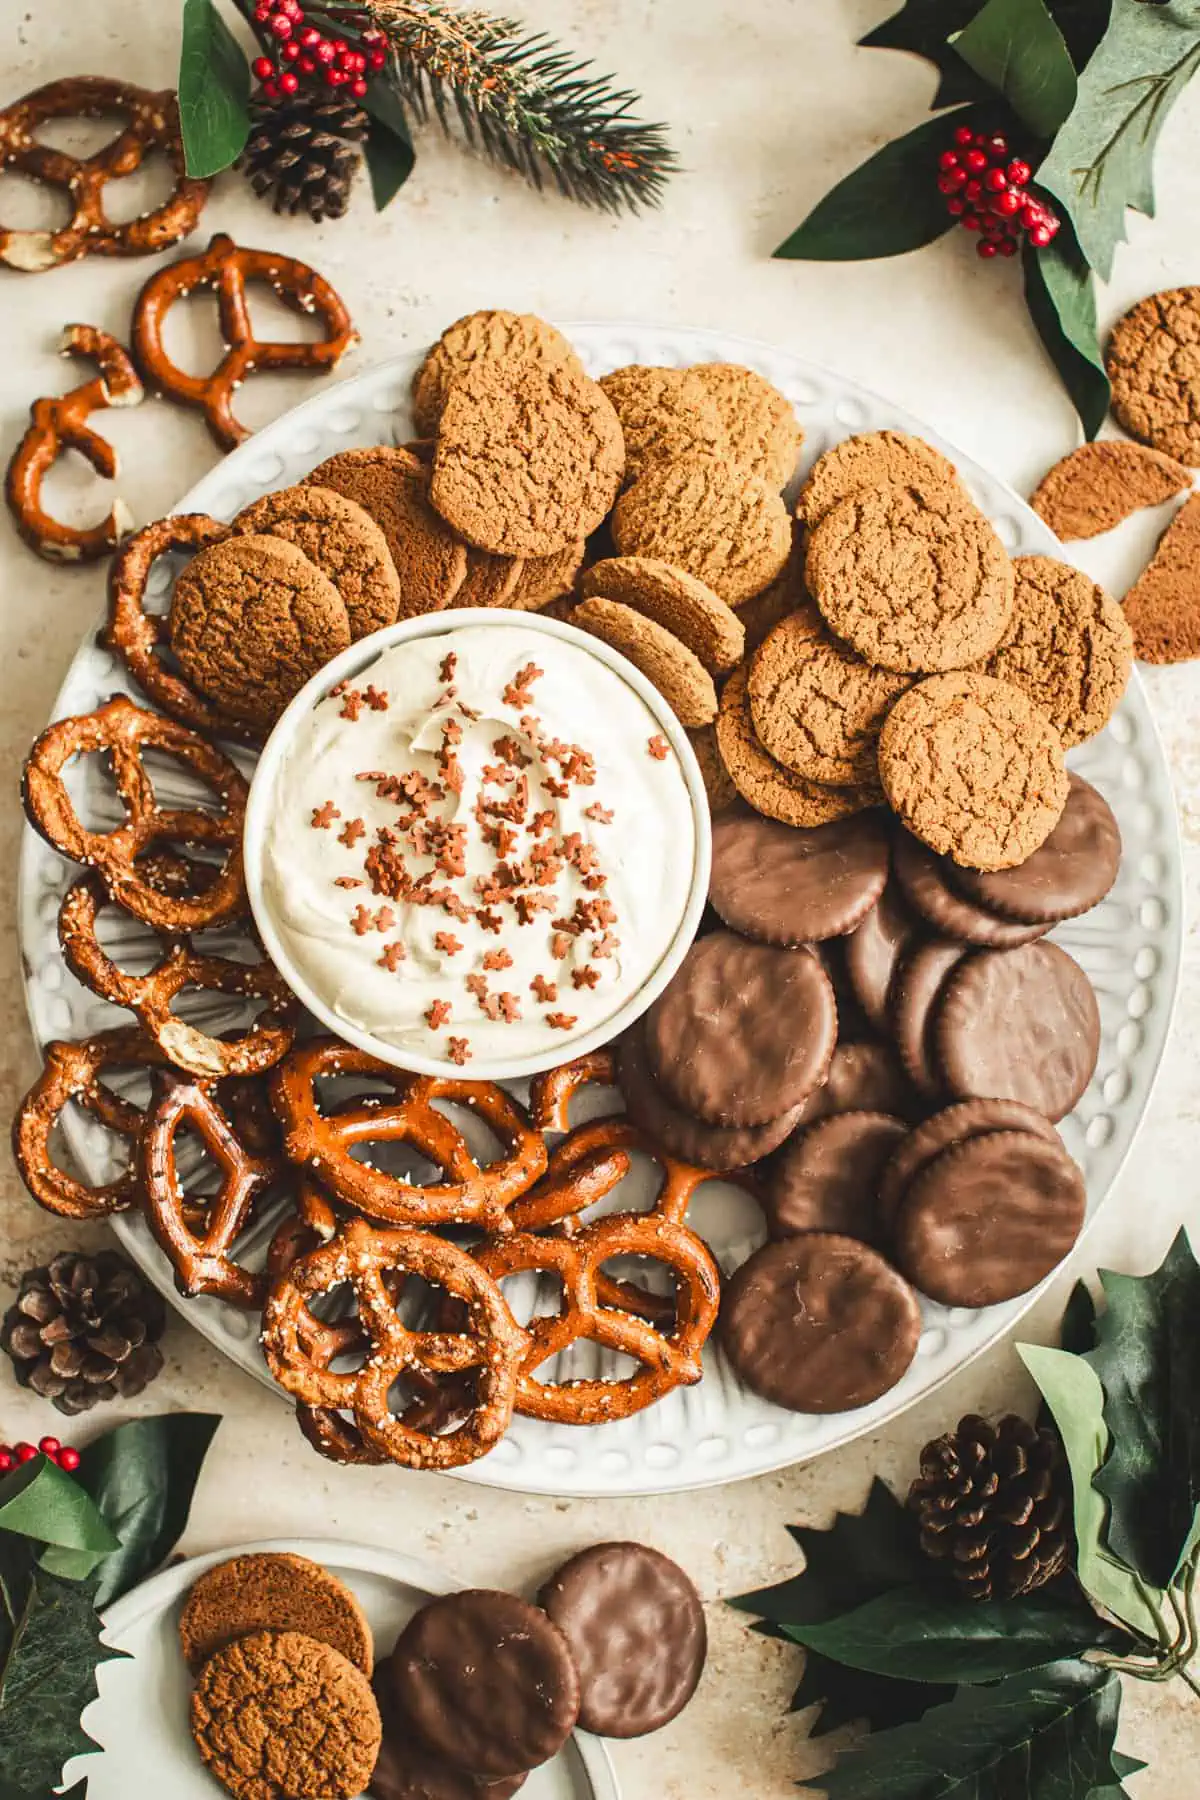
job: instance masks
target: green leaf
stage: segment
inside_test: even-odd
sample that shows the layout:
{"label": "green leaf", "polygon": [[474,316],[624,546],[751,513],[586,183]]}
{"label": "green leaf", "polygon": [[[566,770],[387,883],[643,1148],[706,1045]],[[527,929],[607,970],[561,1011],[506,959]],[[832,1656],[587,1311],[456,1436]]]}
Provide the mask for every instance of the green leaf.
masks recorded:
{"label": "green leaf", "polygon": [[90,1496],[73,1478],[41,1454],[14,1471],[0,1483],[0,1531],[12,1532],[40,1543],[101,1557],[118,1548],[119,1540]]}
{"label": "green leaf", "polygon": [[231,165],[245,147],[250,127],[249,101],[251,78],[246,56],[212,0],[185,0],[178,86],[180,116],[187,174],[199,177],[213,176]]}
{"label": "green leaf", "polygon": [[1189,1549],[1200,1497],[1200,1268],[1182,1229],[1158,1269],[1142,1278],[1103,1270],[1100,1277],[1108,1305],[1098,1320],[1096,1348],[1086,1357],[1104,1389],[1104,1417],[1112,1440],[1110,1452],[1094,1483],[1109,1502],[1108,1544],[1152,1585],[1167,1587]]}
{"label": "green leaf", "polygon": [[928,1573],[928,1565],[920,1550],[915,1519],[881,1480],[875,1479],[860,1514],[836,1514],[829,1528],[793,1526],[788,1530],[805,1555],[805,1569],[781,1584],[736,1598],[729,1603],[766,1621],[767,1635],[782,1636],[782,1625],[825,1621],[894,1588],[918,1581]]}
{"label": "green leaf", "polygon": [[818,1704],[821,1709],[809,1732],[813,1738],[856,1721],[865,1721],[872,1731],[886,1730],[917,1719],[951,1698],[955,1689],[950,1685],[896,1679],[850,1668],[810,1649],[805,1652],[803,1674],[790,1704],[793,1712]]}
{"label": "green leaf", "polygon": [[408,179],[415,165],[416,155],[411,140],[407,116],[399,96],[382,81],[371,84],[363,104],[372,117],[365,145],[365,152],[376,210],[383,211]]}
{"label": "green leaf", "polygon": [[1071,1659],[984,1687],[960,1687],[952,1701],[925,1714],[920,1721],[869,1737],[820,1780],[829,1800],[1090,1800],[1097,1784],[1109,1779],[1120,1704],[1120,1678],[1098,1666]]}
{"label": "green leaf", "polygon": [[775,250],[775,257],[802,260],[858,260],[898,255],[923,246],[945,234],[955,224],[936,185],[937,154],[945,147],[951,122],[980,127],[980,108],[965,106],[952,114],[936,117],[891,141],[827,193],[799,228]]}
{"label": "green leaf", "polygon": [[1069,221],[1065,221],[1052,243],[1041,250],[1027,244],[1023,257],[1026,302],[1030,317],[1078,413],[1086,438],[1095,438],[1108,413],[1111,391],[1098,340],[1093,277],[1074,240]]}
{"label": "green leaf", "polygon": [[1043,0],[988,0],[972,20],[952,41],[956,52],[1006,103],[1035,136],[1050,140],[1069,114],[1076,97],[1076,74],[1064,38]]}
{"label": "green leaf", "polygon": [[1102,278],[1110,276],[1116,245],[1125,239],[1125,211],[1130,206],[1152,215],[1154,210],[1152,163],[1158,137],[1170,109],[1200,64],[1200,9],[1193,0],[1164,5],[1145,4],[1145,0],[1113,0],[1109,28],[1080,76],[1075,104],[1036,176],[1038,184],[1059,200],[1072,219],[1083,255]]}
{"label": "green leaf", "polygon": [[1073,1354],[1082,1355],[1094,1348],[1096,1341],[1096,1304],[1086,1284],[1081,1279],[1075,1285],[1067,1301],[1060,1329],[1060,1347]]}
{"label": "green leaf", "polygon": [[218,1415],[179,1412],[129,1421],[90,1444],[83,1452],[77,1478],[115,1532],[115,1553],[107,1558],[100,1573],[97,1606],[105,1607],[163,1563],[185,1529],[196,1483],[220,1419]]}
{"label": "green leaf", "polygon": [[987,87],[965,66],[948,41],[968,24],[979,8],[979,0],[905,0],[900,10],[859,40],[861,46],[893,49],[919,55],[935,65],[941,78],[932,106],[937,109],[984,97]]}
{"label": "green leaf", "polygon": [[99,1663],[117,1654],[100,1644],[100,1620],[94,1605],[95,1583],[62,1580],[34,1564],[31,1543],[0,1533],[0,1558],[4,1603],[0,1616],[0,1778],[22,1792],[56,1786],[66,1761],[96,1748],[80,1724],[81,1714],[97,1693],[96,1672]]}

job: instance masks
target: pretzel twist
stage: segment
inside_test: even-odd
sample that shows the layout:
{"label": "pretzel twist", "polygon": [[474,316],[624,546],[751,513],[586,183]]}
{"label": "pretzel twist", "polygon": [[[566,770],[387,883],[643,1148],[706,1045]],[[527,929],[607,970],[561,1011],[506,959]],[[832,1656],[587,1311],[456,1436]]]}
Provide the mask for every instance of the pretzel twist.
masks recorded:
{"label": "pretzel twist", "polygon": [[[252,433],[233,413],[233,395],[248,375],[261,371],[303,369],[330,370],[357,339],[347,308],[332,286],[309,266],[293,258],[238,246],[225,233],[218,233],[203,254],[181,259],[150,277],[134,304],[133,352],[145,378],[168,397],[202,410],[211,433],[222,450],[232,450]],[[215,370],[204,376],[191,375],[173,362],[164,348],[164,324],[172,305],[199,287],[215,289],[222,337],[227,349]],[[320,316],[327,335],[318,341],[259,341],[254,335],[245,289],[248,280],[267,282],[281,300],[301,314]]]}
{"label": "pretzel twist", "polygon": [[568,1114],[570,1102],[581,1089],[592,1084],[613,1088],[617,1087],[616,1060],[610,1049],[598,1049],[535,1076],[530,1083],[530,1115],[539,1130],[567,1132],[570,1128]]}

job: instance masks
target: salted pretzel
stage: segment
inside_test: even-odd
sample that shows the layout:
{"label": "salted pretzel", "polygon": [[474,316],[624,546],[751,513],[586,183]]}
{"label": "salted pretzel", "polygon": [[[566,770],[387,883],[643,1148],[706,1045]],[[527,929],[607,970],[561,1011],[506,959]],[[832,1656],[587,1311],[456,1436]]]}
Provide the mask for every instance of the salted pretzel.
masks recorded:
{"label": "salted pretzel", "polygon": [[[136,975],[126,972],[102,949],[97,932],[98,917],[110,901],[104,885],[95,871],[87,870],[69,886],[59,911],[58,937],[67,965],[80,982],[99,997],[129,1009],[171,1062],[187,1073],[209,1079],[259,1074],[278,1063],[294,1041],[298,1003],[272,964],[264,959],[251,964],[195,951],[187,934],[163,934],[163,955],[147,973]],[[217,1037],[177,1016],[172,1007],[183,990],[202,990],[267,1002],[267,1009],[246,1029]],[[182,859],[170,859],[168,867],[189,867]]]}
{"label": "salted pretzel", "polygon": [[[0,170],[10,169],[69,194],[73,209],[70,222],[56,230],[0,229],[0,261],[22,272],[41,272],[88,254],[127,256],[154,254],[179,241],[194,229],[207,197],[211,182],[186,174],[176,95],[170,90],[158,92],[103,77],[73,77],[49,83],[0,110]],[[104,187],[111,181],[133,174],[150,151],[164,152],[175,175],[175,188],[165,201],[137,219],[116,223],[104,211]],[[129,121],[112,141],[84,159],[39,142],[35,132],[48,120],[69,117],[97,117],[116,113]]]}
{"label": "salted pretzel", "polygon": [[[520,1362],[527,1349],[527,1335],[518,1328],[497,1285],[466,1251],[426,1231],[378,1230],[355,1217],[329,1243],[297,1261],[273,1287],[264,1308],[262,1346],[274,1379],[306,1408],[315,1410],[334,1454],[342,1460],[363,1460],[353,1449],[410,1467],[448,1469],[474,1461],[501,1439],[511,1420]],[[447,1376],[474,1374],[477,1387],[468,1410],[443,1433],[422,1429],[389,1411],[389,1396],[394,1384],[414,1371]],[[352,1288],[368,1353],[358,1369],[337,1372],[309,1302],[343,1284]],[[413,1330],[398,1316],[394,1279],[414,1276],[443,1290],[465,1309],[465,1330]],[[308,1435],[324,1450],[311,1416]],[[331,1416],[348,1413],[353,1424],[337,1423]]]}
{"label": "salted pretzel", "polygon": [[[332,369],[357,338],[347,308],[332,286],[309,266],[289,256],[237,246],[225,233],[218,233],[203,254],[182,258],[150,277],[134,304],[133,353],[146,380],[168,397],[202,410],[212,435],[223,450],[231,450],[252,434],[233,414],[233,395],[249,374],[264,370]],[[216,369],[203,377],[190,374],[171,361],[164,346],[164,323],[173,304],[200,287],[216,291],[221,335],[227,349]],[[248,281],[265,282],[293,311],[322,318],[326,335],[318,341],[259,341],[254,335],[245,289]]]}
{"label": "salted pretzel", "polygon": [[[137,1158],[144,1215],[155,1237],[173,1266],[178,1290],[189,1298],[208,1293],[245,1309],[260,1309],[267,1291],[267,1274],[246,1269],[233,1255],[234,1245],[268,1191],[280,1180],[282,1167],[278,1159],[256,1155],[247,1149],[209,1085],[171,1071],[160,1074],[140,1137]],[[177,1161],[178,1137],[182,1129],[196,1135],[220,1172],[220,1185],[213,1195],[188,1194],[180,1178]]]}
{"label": "salted pretzel", "polygon": [[[233,763],[199,735],[118,695],[92,712],[55,721],[35,742],[24,769],[22,792],[26,813],[36,830],[61,854],[95,869],[112,899],[142,921],[168,932],[200,931],[238,916],[246,909],[241,840],[248,785]],[[107,751],[125,822],[109,831],[89,830],[82,824],[62,776],[64,769],[77,755]],[[162,845],[200,845],[220,848],[225,856],[199,894],[167,894],[139,864],[139,859]],[[147,748],[167,754],[210,785],[222,803],[221,811],[160,808],[140,755]]]}
{"label": "salted pretzel", "polygon": [[295,1263],[336,1236],[339,1221],[335,1206],[316,1181],[302,1174],[295,1184],[294,1207],[278,1224],[267,1253],[267,1272],[272,1283],[282,1278]]}
{"label": "salted pretzel", "polygon": [[[283,1126],[285,1154],[295,1163],[307,1166],[334,1197],[379,1222],[392,1225],[476,1224],[491,1232],[509,1231],[508,1208],[546,1171],[546,1143],[516,1100],[492,1083],[405,1074],[362,1051],[326,1037],[295,1045],[272,1076],[272,1103]],[[356,1144],[408,1143],[442,1171],[443,1180],[428,1184],[410,1182],[353,1158]],[[433,1104],[438,1098],[472,1109],[502,1143],[505,1153],[493,1163],[481,1167],[455,1124]],[[329,1114],[320,1109],[316,1089],[319,1078],[346,1075],[381,1081],[392,1091],[388,1096],[368,1095]]]}
{"label": "salted pretzel", "polygon": [[617,1087],[616,1058],[609,1049],[600,1049],[585,1054],[555,1068],[536,1075],[530,1083],[530,1115],[540,1130],[565,1132],[569,1129],[568,1108],[576,1093],[590,1084],[613,1088]]}
{"label": "salted pretzel", "polygon": [[61,340],[62,353],[92,360],[98,373],[60,397],[35,399],[30,409],[30,423],[8,465],[5,496],[21,537],[36,552],[50,561],[77,562],[96,560],[116,548],[132,529],[132,518],[123,502],[116,498],[106,520],[92,527],[72,527],[52,517],[42,506],[41,491],[44,478],[61,453],[70,448],[84,457],[99,476],[112,481],[119,471],[115,448],[87,424],[94,411],[140,404],[145,392],[126,350],[107,333],[92,326],[77,324],[66,327]]}
{"label": "salted pretzel", "polygon": [[[78,1043],[54,1041],[47,1045],[43,1069],[17,1110],[12,1129],[13,1154],[20,1174],[31,1195],[49,1212],[79,1221],[89,1221],[130,1209],[139,1199],[137,1176],[132,1164],[132,1149],[144,1123],[141,1109],[106,1086],[101,1077],[119,1069],[161,1068],[165,1060],[158,1046],[139,1029],[128,1027],[102,1032]],[[110,1132],[127,1140],[131,1151],[131,1168],[107,1184],[93,1187],[56,1166],[51,1150],[51,1134],[65,1108],[72,1101]]]}

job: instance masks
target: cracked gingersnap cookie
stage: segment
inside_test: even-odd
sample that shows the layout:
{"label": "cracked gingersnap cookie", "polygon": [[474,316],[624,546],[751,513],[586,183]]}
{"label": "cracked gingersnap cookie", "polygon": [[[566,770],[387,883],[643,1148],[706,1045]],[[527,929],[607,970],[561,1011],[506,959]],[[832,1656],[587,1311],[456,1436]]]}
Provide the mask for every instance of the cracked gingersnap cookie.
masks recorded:
{"label": "cracked gingersnap cookie", "polygon": [[444,608],[455,598],[467,575],[467,549],[434,510],[429,501],[429,466],[410,451],[383,446],[342,451],[318,466],[306,479],[307,484],[328,488],[356,502],[373,518],[384,534],[400,586],[399,618],[407,618]]}
{"label": "cracked gingersnap cookie", "polygon": [[585,555],[586,539],[580,538],[552,555],[522,559],[520,571],[507,603],[511,609],[526,611],[540,611],[565,597],[574,598],[574,584]]}
{"label": "cracked gingersnap cookie", "polygon": [[293,544],[271,535],[230,538],[201,550],[179,575],[172,598],[168,626],[170,647],[196,688],[232,716],[261,727],[270,726],[308,679],[352,642],[347,610],[334,584]]}
{"label": "cracked gingersnap cookie", "polygon": [[180,1645],[187,1665],[194,1673],[217,1650],[234,1640],[262,1630],[295,1631],[332,1646],[369,1677],[373,1662],[372,1634],[361,1606],[349,1588],[318,1563],[291,1553],[254,1553],[233,1558],[206,1571],[190,1589],[179,1622]]}
{"label": "cracked gingersnap cookie", "polygon": [[626,365],[600,378],[600,385],[618,413],[625,442],[626,482],[633,480],[649,463],[674,460],[697,452],[724,453],[728,447],[719,408],[701,380],[690,370],[647,365]]}
{"label": "cracked gingersnap cookie", "polygon": [[748,694],[755,733],[769,754],[794,773],[828,785],[849,786],[875,778],[877,737],[891,704],[911,683],[911,677],[869,665],[833,638],[811,603],[777,625],[755,653],[749,667]]}
{"label": "cracked gingersnap cookie", "polygon": [[714,725],[688,730],[687,735],[697,759],[709,804],[710,813],[714,819],[740,807],[740,797],[721,757]]}
{"label": "cracked gingersnap cookie", "polygon": [[793,540],[788,559],[778,576],[759,594],[735,608],[745,631],[745,655],[750,656],[781,621],[793,612],[811,604],[803,579],[803,531],[798,521],[793,521]]}
{"label": "cracked gingersnap cookie", "polygon": [[650,464],[619,499],[610,524],[619,555],[650,557],[669,563],[702,581],[732,607],[763,591],[783,569],[791,549],[791,522],[781,497],[760,479],[723,456],[694,453],[675,461]]}
{"label": "cracked gingersnap cookie", "polygon": [[946,486],[963,495],[954,465],[940,452],[920,438],[890,429],[845,438],[817,459],[797,500],[797,517],[811,530],[837,503],[861,491],[891,484],[912,485],[931,490]]}
{"label": "cracked gingersnap cookie", "polygon": [[400,582],[382,530],[359,503],[312,482],[271,492],[236,515],[232,529],[240,535],[271,535],[294,544],[334,583],[346,608],[353,640],[395,622],[401,599]]}
{"label": "cracked gingersnap cookie", "polygon": [[435,437],[450,386],[480,362],[502,363],[511,372],[517,364],[530,363],[544,367],[565,367],[581,373],[583,368],[568,340],[549,323],[533,315],[495,309],[476,311],[454,322],[431,348],[413,379],[413,417],[420,437]]}
{"label": "cracked gingersnap cookie", "polygon": [[295,1631],[263,1631],[246,1636],[216,1651],[201,1669],[191,1703],[191,1731],[201,1758],[214,1778],[237,1800],[352,1800],[367,1787],[380,1747],[382,1733],[379,1710],[368,1678],[335,1648]]}
{"label": "cracked gingersnap cookie", "polygon": [[597,384],[570,368],[523,363],[516,368],[481,360],[452,385],[442,413],[429,497],[440,516],[469,543],[498,554],[543,557],[568,549],[600,524],[616,497],[625,463],[621,426],[611,404]]}
{"label": "cracked gingersnap cookie", "polygon": [[717,714],[717,694],[712,678],[691,650],[664,627],[619,602],[600,597],[583,600],[571,613],[571,623],[606,643],[628,658],[665,698],[683,725],[692,728],[709,724]]}
{"label": "cracked gingersnap cookie", "polygon": [[1086,443],[1059,461],[1041,481],[1029,503],[1061,541],[1085,540],[1110,530],[1137,511],[1157,506],[1191,489],[1191,471],[1175,459],[1149,447],[1124,440],[1099,440]]}
{"label": "cracked gingersnap cookie", "polygon": [[743,666],[727,679],[721,694],[715,730],[720,755],[733,784],[744,800],[758,813],[793,827],[810,827],[846,817],[878,803],[882,796],[876,780],[849,787],[823,786],[785,769],[763,748],[754,731],[749,702],[747,670]]}
{"label": "cracked gingersnap cookie", "polygon": [[1158,292],[1139,302],[1118,321],[1111,334],[1106,353],[1106,367],[1112,386],[1112,410],[1129,434],[1192,467],[1200,465],[1200,287],[1192,286]]}
{"label": "cracked gingersnap cookie", "polygon": [[1081,571],[1050,557],[1029,555],[1014,559],[1015,586],[1013,610],[1002,642],[982,666],[984,672],[1021,689],[1048,716],[1067,749],[1097,734],[1109,721],[1127,686],[1133,659],[1133,631],[1120,605]]}
{"label": "cracked gingersnap cookie", "polygon": [[783,489],[793,477],[804,434],[791,404],[783,394],[754,370],[732,363],[713,362],[693,366],[690,372],[703,386],[716,406],[724,431],[727,447],[733,458],[776,489]]}
{"label": "cracked gingersnap cookie", "polygon": [[1200,495],[1193,495],[1180,507],[1160,541],[1151,562],[1126,595],[1123,604],[1124,615],[1133,632],[1136,655],[1146,663],[1171,664],[1200,657]]}
{"label": "cracked gingersnap cookie", "polygon": [[907,828],[932,849],[963,866],[987,871],[1020,864],[1045,841],[1064,809],[1069,788],[1061,739],[1048,718],[1019,688],[984,674],[968,672],[936,676],[910,689],[892,707],[879,738],[879,774],[889,802]]}
{"label": "cracked gingersnap cookie", "polygon": [[584,598],[601,597],[620,602],[658,624],[685,644],[710,672],[717,675],[735,667],[745,652],[745,628],[733,610],[700,580],[660,560],[646,557],[607,558],[588,567],[579,581],[579,592]]}
{"label": "cracked gingersnap cookie", "polygon": [[810,535],[805,563],[806,583],[829,627],[869,662],[902,672],[941,672],[980,661],[1000,644],[1012,610],[1014,576],[1011,563],[991,524],[972,504],[948,486],[925,489],[894,484],[858,492],[832,506]]}

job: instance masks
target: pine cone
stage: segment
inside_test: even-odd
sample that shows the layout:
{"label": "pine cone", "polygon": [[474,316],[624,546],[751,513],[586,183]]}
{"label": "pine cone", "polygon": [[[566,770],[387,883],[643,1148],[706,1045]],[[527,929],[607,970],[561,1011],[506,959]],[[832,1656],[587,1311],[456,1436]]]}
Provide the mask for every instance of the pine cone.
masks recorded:
{"label": "pine cone", "polygon": [[953,1579],[967,1597],[974,1599],[1010,1598],[1029,1593],[1053,1579],[1066,1566],[1071,1538],[1068,1474],[1061,1443],[1053,1432],[1035,1427],[1017,1415],[1006,1415],[994,1426],[977,1415],[963,1417],[954,1432],[927,1443],[921,1454],[921,1475],[912,1485],[907,1501],[920,1522],[920,1546],[932,1560],[951,1560]]}
{"label": "pine cone", "polygon": [[275,213],[307,211],[314,222],[343,216],[347,208],[352,184],[363,159],[357,145],[366,135],[370,116],[353,101],[301,93],[273,100],[258,93],[251,101],[252,130],[238,163],[258,197],[272,197]]}
{"label": "pine cone", "polygon": [[137,1396],[160,1371],[164,1361],[156,1343],[165,1329],[166,1311],[162,1298],[144,1283],[137,1271],[116,1252],[105,1250],[93,1256],[63,1252],[45,1266],[28,1269],[22,1276],[17,1300],[6,1314],[0,1332],[0,1346],[12,1359],[18,1381],[69,1415],[81,1414],[100,1402]]}

